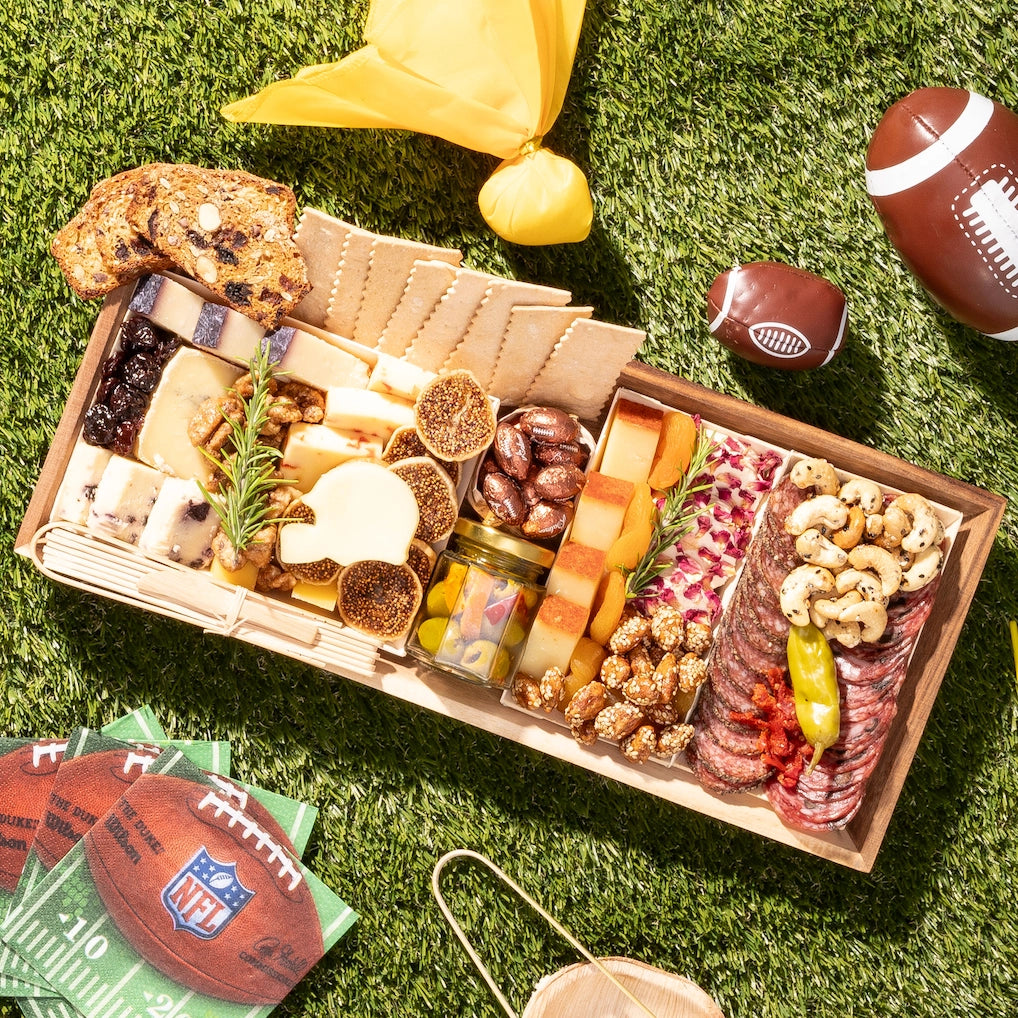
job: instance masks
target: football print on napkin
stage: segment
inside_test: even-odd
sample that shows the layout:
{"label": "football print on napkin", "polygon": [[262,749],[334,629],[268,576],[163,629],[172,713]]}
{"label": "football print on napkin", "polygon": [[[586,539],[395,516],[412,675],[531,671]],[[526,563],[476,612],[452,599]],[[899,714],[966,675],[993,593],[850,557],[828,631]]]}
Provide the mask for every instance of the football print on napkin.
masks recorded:
{"label": "football print on napkin", "polygon": [[176,750],[167,750],[126,791],[120,800],[8,916],[2,932],[74,1008],[90,1018],[108,1014],[145,1016],[154,1004],[226,1018],[266,1015],[357,919],[355,912],[312,875],[278,836],[274,837],[236,804],[236,800]]}

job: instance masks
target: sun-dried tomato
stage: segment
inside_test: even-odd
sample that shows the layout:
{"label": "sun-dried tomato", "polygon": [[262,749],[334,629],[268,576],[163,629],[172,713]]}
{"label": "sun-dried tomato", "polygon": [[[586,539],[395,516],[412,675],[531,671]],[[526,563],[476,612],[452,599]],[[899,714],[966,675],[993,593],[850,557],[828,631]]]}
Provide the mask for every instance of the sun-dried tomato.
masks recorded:
{"label": "sun-dried tomato", "polygon": [[811,760],[813,749],[805,740],[796,715],[794,695],[781,669],[773,668],[766,673],[766,681],[755,684],[751,700],[760,713],[731,711],[732,720],[756,729],[760,732],[758,744],[762,760],[777,771],[777,780],[786,787],[794,788],[806,764]]}

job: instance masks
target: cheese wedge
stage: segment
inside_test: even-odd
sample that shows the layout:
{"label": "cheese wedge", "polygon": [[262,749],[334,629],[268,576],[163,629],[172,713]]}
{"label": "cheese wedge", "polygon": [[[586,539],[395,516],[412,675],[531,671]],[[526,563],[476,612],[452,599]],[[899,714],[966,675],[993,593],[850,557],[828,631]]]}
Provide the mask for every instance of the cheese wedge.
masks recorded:
{"label": "cheese wedge", "polygon": [[87,521],[88,530],[135,545],[143,532],[166,476],[151,467],[114,454],[97,485]]}
{"label": "cheese wedge", "polygon": [[549,594],[558,596],[589,609],[592,604],[604,570],[605,551],[570,540],[561,547],[547,580],[546,587]]}
{"label": "cheese wedge", "polygon": [[96,487],[112,456],[109,450],[88,444],[79,440],[73,449],[50,514],[50,519],[82,524],[86,522],[95,494]]}
{"label": "cheese wedge", "polygon": [[632,482],[607,475],[598,471],[591,471],[578,500],[569,539],[575,542],[605,551],[612,545],[621,532],[625,514],[634,489]]}
{"label": "cheese wedge", "polygon": [[153,274],[140,278],[129,305],[129,310],[144,316],[154,324],[190,342],[206,299],[184,285],[161,275]]}
{"label": "cheese wedge", "polygon": [[357,431],[341,431],[323,424],[295,423],[290,425],[279,468],[282,477],[294,480],[298,491],[309,492],[325,472],[351,459],[380,459],[383,446],[380,438]]}
{"label": "cheese wedge", "polygon": [[256,322],[235,310],[210,302],[205,302],[200,312],[191,339],[194,346],[240,364],[247,365],[266,331]]}
{"label": "cheese wedge", "polygon": [[617,403],[609,428],[599,469],[602,473],[638,484],[647,481],[657,447],[664,416],[663,410],[620,398]]}
{"label": "cheese wedge", "polygon": [[355,388],[366,388],[370,370],[367,362],[311,333],[291,326],[283,326],[266,336],[265,340],[269,345],[269,357],[277,366],[277,370],[285,373],[288,377],[321,388],[340,386]]}
{"label": "cheese wedge", "polygon": [[428,371],[409,362],[380,352],[367,386],[370,390],[397,396],[413,403],[427,384],[435,377],[433,372]]}
{"label": "cheese wedge", "polygon": [[278,553],[282,561],[296,564],[314,562],[327,558],[346,566],[355,561],[378,560],[394,564],[405,562],[419,522],[418,503],[410,487],[382,464],[362,461],[348,461],[325,473],[302,500],[315,514],[315,523],[290,523],[279,526]]}
{"label": "cheese wedge", "polygon": [[557,595],[548,595],[544,599],[532,626],[518,669],[521,673],[539,680],[549,668],[558,667],[566,674],[573,652],[586,628],[589,610]]}
{"label": "cheese wedge", "polygon": [[347,387],[330,387],[326,392],[325,424],[342,431],[357,431],[387,441],[398,427],[413,427],[415,421],[413,404],[402,398],[370,390],[355,389]]}
{"label": "cheese wedge", "polygon": [[181,347],[167,362],[160,381],[152,396],[138,439],[136,453],[141,461],[164,472],[180,478],[196,478],[206,483],[212,475],[212,465],[199,449],[192,445],[187,433],[188,423],[200,405],[208,398],[221,395],[233,386],[242,373],[237,367],[218,358],[187,347]]}
{"label": "cheese wedge", "polygon": [[138,541],[138,547],[147,554],[164,557],[195,569],[202,569],[211,564],[213,556],[211,542],[219,527],[219,517],[205,499],[195,480],[165,477],[147,522]]}

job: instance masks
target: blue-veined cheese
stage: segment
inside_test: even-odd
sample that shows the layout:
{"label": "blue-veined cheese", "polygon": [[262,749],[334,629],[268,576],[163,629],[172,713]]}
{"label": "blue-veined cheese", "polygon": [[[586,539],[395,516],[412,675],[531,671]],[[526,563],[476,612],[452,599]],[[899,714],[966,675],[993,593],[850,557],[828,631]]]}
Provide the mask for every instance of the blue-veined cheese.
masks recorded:
{"label": "blue-veined cheese", "polygon": [[108,449],[91,445],[79,440],[73,448],[51,511],[50,519],[82,524],[86,522],[94,498],[97,485],[112,456]]}
{"label": "blue-veined cheese", "polygon": [[89,530],[108,537],[116,538],[131,544],[136,544],[147,523],[165,478],[164,473],[135,461],[114,454],[107,465],[96,487],[86,524]]}
{"label": "blue-veined cheese", "polygon": [[195,480],[172,477],[165,477],[145,527],[138,541],[138,547],[147,554],[164,557],[196,569],[210,565],[213,555],[211,543],[219,525],[219,518],[204,496]]}

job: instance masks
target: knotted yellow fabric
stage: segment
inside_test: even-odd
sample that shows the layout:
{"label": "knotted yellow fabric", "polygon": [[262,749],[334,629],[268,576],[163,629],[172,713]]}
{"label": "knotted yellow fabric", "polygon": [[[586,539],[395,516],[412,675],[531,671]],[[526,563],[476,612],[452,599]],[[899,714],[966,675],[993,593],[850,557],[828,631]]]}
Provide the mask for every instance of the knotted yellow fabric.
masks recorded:
{"label": "knotted yellow fabric", "polygon": [[479,204],[484,218],[496,233],[514,243],[536,245],[582,241],[590,234],[592,206],[586,178],[575,164],[541,146],[561,109],[572,67],[586,0],[372,0],[365,30],[366,45],[338,62],[305,67],[293,78],[272,84],[256,94],[222,108],[227,120],[347,128],[397,128],[433,135],[469,149],[493,154],[503,160],[480,191]]}

